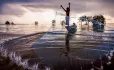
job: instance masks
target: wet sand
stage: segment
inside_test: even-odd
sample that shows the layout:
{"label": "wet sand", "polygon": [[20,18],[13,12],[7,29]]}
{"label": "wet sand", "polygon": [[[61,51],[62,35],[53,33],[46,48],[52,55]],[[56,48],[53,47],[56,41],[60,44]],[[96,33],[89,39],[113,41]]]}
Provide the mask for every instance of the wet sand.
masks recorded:
{"label": "wet sand", "polygon": [[[45,32],[39,32],[41,33],[36,33],[28,35],[19,35],[15,34],[1,33],[0,35],[0,39],[2,37],[3,40],[3,37],[7,39],[8,41],[8,37],[12,39],[11,40],[6,42],[5,44],[7,44],[7,46],[11,47],[9,48],[8,49],[9,53],[11,51],[22,51],[22,49],[24,49],[22,53],[18,53],[21,54],[22,58],[24,59],[28,58],[32,58],[36,57],[34,54],[34,52],[32,50],[27,52],[27,48],[28,49],[31,49],[31,46],[42,37]],[[0,54],[0,70],[28,70],[26,69],[25,69],[21,66],[19,66],[14,63],[7,57],[5,57],[1,56],[1,52]],[[14,44],[10,43],[13,41],[21,41],[19,42],[18,42]],[[25,39],[26,37],[26,41]],[[26,51],[24,51],[25,49]]]}

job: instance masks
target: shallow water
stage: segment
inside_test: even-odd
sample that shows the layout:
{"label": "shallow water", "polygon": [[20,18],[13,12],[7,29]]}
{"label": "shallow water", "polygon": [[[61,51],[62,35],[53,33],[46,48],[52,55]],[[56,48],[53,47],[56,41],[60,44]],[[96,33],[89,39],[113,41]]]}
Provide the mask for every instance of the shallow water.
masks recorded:
{"label": "shallow water", "polygon": [[4,32],[14,34],[30,34],[38,32],[46,32],[49,28],[51,26],[44,25],[46,24],[33,25],[26,25],[22,24],[24,25],[21,24],[19,25],[0,25],[0,32]]}
{"label": "shallow water", "polygon": [[44,24],[40,24],[38,25],[0,25],[0,42],[2,42],[6,40],[17,38],[22,36],[36,33],[41,32],[45,32],[51,27]]}
{"label": "shallow water", "polygon": [[[114,43],[113,38],[114,40],[114,34],[113,30],[114,28],[110,27],[105,27],[104,31],[102,32],[98,32],[90,30],[88,31],[79,31],[75,33],[77,34],[70,34],[70,35],[66,32],[57,27],[54,28],[56,29],[51,29],[39,40],[34,44],[33,45],[32,47],[35,48],[34,50],[36,54],[37,58],[41,58],[42,61],[40,62],[48,65],[52,68],[55,67],[54,69],[58,68],[60,70],[64,70],[64,69],[69,70],[74,70],[79,69],[86,64],[90,63],[96,59],[100,58],[100,57],[105,55],[107,53],[113,49],[114,49]],[[63,66],[63,69],[62,68]]]}
{"label": "shallow water", "polygon": [[[38,25],[25,25],[24,24],[22,25],[21,23],[20,25],[0,25],[0,34],[1,32],[4,32],[4,33],[11,33],[11,34],[32,34],[32,33],[36,33],[36,32],[45,32],[48,31],[51,26],[50,24],[38,24]],[[104,31],[105,33],[109,32],[109,33],[114,33],[114,24],[113,23],[106,24],[105,29]],[[56,28],[58,28],[59,30],[63,28],[65,28],[60,26],[59,24],[56,24]],[[80,28],[79,28],[80,26],[78,26],[79,29],[77,30],[80,31]],[[89,32],[84,30],[82,32],[85,31],[85,32]],[[91,29],[91,26],[90,26],[90,29]],[[53,27],[54,30],[54,27]],[[57,29],[56,30],[57,31]],[[60,29],[59,29],[60,28]]]}
{"label": "shallow water", "polygon": [[39,34],[32,35],[7,42],[5,45],[6,48],[11,51],[15,51],[17,55],[21,55],[22,59],[28,59],[28,61],[29,65],[33,65],[37,63],[41,64],[48,67],[48,66],[54,70],[65,70],[63,69],[70,70],[80,70],[80,67],[82,67],[86,65],[86,64],[90,64],[93,61],[101,56],[105,55],[106,54],[111,50],[114,49],[114,40],[113,42],[114,36],[114,30],[113,26],[114,24],[111,24],[106,26],[103,32],[96,32],[91,29],[87,31],[84,30],[80,31],[80,28],[76,34],[68,35],[65,29],[59,25],[50,28],[50,26],[40,25],[37,26],[33,25],[20,25],[8,26],[9,29],[7,31],[7,27],[4,25],[0,28],[4,29],[0,31],[2,32],[12,34],[18,34],[14,36],[20,37],[17,35],[20,35],[21,36],[30,34],[39,32],[48,31],[48,32],[41,37],[39,41],[38,39],[38,36]]}

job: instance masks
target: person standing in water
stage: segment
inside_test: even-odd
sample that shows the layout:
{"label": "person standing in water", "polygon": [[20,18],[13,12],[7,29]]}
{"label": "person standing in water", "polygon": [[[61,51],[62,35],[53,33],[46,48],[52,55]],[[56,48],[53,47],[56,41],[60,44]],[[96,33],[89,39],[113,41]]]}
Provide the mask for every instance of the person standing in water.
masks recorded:
{"label": "person standing in water", "polygon": [[65,10],[64,8],[61,4],[62,9],[66,12],[66,25],[70,26],[69,25],[70,15],[70,3],[69,4],[69,8],[68,6]]}

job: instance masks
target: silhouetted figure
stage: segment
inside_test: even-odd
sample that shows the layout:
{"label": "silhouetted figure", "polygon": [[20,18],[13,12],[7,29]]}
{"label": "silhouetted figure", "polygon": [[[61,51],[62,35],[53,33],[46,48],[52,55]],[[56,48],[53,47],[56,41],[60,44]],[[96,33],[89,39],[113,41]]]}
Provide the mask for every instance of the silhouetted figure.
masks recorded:
{"label": "silhouetted figure", "polygon": [[38,25],[38,23],[39,22],[35,21],[35,25]]}
{"label": "silhouetted figure", "polygon": [[52,20],[52,26],[55,26],[56,20]]}
{"label": "silhouetted figure", "polygon": [[70,26],[69,25],[70,16],[69,18],[70,15],[70,2],[69,4],[69,8],[68,6],[65,10],[64,8],[61,4],[62,9],[66,12],[66,25]]}
{"label": "silhouetted figure", "polygon": [[62,27],[64,24],[65,26],[65,21],[64,20],[62,21],[61,22]]}
{"label": "silhouetted figure", "polygon": [[75,33],[77,29],[75,29],[77,28],[73,26],[69,26],[70,14],[70,2],[69,4],[69,8],[68,6],[65,10],[61,4],[62,9],[66,12],[66,25],[68,25],[64,27],[68,30],[69,33]]}
{"label": "silhouetted figure", "polygon": [[10,22],[8,21],[5,22],[6,25],[10,25]]}

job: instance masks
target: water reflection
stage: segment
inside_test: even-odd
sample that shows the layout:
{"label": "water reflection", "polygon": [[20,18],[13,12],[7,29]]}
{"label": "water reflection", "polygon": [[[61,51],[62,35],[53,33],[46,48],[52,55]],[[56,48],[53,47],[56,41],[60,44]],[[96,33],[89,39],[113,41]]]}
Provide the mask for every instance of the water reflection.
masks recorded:
{"label": "water reflection", "polygon": [[55,30],[55,24],[52,24],[52,30]]}
{"label": "water reflection", "polygon": [[65,57],[67,57],[69,66],[71,70],[73,70],[72,63],[72,61],[69,55],[70,51],[70,41],[72,38],[74,36],[69,33],[68,32],[65,38],[65,49],[66,49],[65,53]]}
{"label": "water reflection", "polygon": [[69,48],[70,44],[70,40],[75,36],[73,34],[69,33],[67,33],[65,39],[65,44],[66,52],[70,53],[68,52],[70,52],[70,46]]}
{"label": "water reflection", "polygon": [[6,25],[6,32],[9,32],[9,25]]}
{"label": "water reflection", "polygon": [[66,52],[69,52],[70,51],[69,42],[70,38],[70,34],[68,33],[65,38],[66,38],[65,43],[66,48]]}
{"label": "water reflection", "polygon": [[104,27],[106,26],[102,25],[99,25],[95,24],[97,25],[93,24],[93,31],[98,32],[104,32]]}

